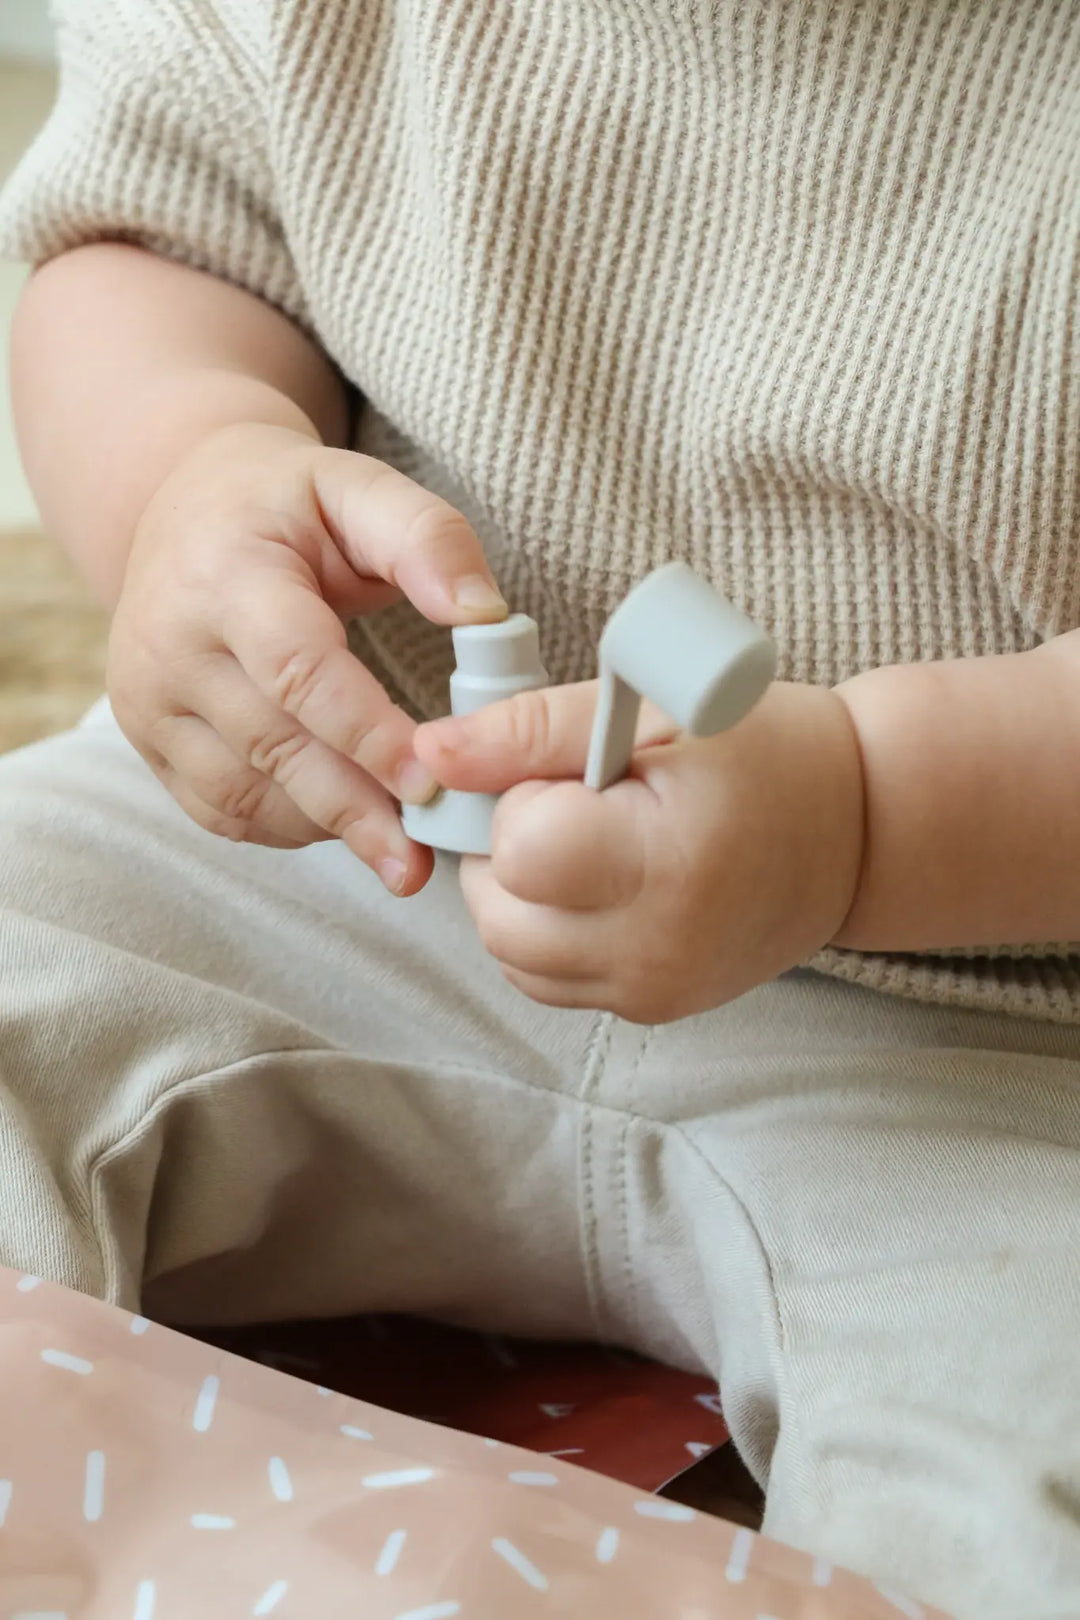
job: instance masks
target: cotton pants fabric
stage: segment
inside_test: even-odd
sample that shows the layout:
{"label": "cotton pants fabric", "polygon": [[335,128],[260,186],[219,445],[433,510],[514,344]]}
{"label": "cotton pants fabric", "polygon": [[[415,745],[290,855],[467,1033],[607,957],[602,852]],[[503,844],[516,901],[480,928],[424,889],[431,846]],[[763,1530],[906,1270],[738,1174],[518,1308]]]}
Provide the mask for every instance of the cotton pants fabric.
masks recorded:
{"label": "cotton pants fabric", "polygon": [[766,1532],[970,1620],[1074,1620],[1080,1613],[1080,1030],[899,1001],[804,973],[792,974],[710,1014],[655,1028],[533,1005],[508,986],[480,947],[447,860],[420,897],[394,901],[340,844],[289,853],[229,844],[196,828],[170,800],[100,704],[78,729],[0,760],[0,1260],[182,1326],[401,1310],[521,1335],[592,1336],[717,1376],[736,1444],[767,1491]]}

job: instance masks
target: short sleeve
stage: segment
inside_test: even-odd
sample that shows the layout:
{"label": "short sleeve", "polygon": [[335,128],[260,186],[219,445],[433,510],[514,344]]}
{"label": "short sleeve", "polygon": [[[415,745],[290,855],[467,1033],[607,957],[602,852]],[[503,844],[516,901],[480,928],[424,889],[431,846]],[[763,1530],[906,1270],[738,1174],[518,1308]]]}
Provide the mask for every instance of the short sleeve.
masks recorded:
{"label": "short sleeve", "polygon": [[82,244],[105,240],[127,241],[231,280],[303,320],[303,295],[276,208],[274,178],[268,154],[264,0],[57,0],[53,9],[60,63],[59,93],[49,119],[0,196],[0,252],[39,263]]}

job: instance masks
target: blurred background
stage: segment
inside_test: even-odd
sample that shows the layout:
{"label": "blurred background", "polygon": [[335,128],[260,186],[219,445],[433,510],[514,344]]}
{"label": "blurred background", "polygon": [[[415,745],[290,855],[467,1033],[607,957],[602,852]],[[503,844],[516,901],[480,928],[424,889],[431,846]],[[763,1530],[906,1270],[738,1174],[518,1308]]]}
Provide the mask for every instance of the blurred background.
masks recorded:
{"label": "blurred background", "polygon": [[[17,746],[73,724],[103,689],[105,618],[62,555],[42,536],[37,511],[19,463],[12,424],[7,379],[8,338],[11,316],[27,267],[0,259],[0,614],[0,750]],[[46,0],[0,0],[0,185],[48,114],[55,92],[55,72]]]}

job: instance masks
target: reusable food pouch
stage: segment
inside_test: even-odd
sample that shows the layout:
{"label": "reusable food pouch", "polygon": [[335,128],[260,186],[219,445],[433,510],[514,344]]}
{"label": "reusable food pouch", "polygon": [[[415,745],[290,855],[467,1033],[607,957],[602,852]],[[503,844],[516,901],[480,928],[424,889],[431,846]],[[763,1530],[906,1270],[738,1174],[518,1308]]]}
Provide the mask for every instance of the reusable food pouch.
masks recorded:
{"label": "reusable food pouch", "polygon": [[389,1412],[286,1376],[68,1291],[0,1270],[0,1614],[7,1620],[227,1620],[250,1615],[292,1620],[544,1620],[554,1615],[604,1620],[931,1620],[931,1611],[740,1528],[621,1485],[568,1463]]}

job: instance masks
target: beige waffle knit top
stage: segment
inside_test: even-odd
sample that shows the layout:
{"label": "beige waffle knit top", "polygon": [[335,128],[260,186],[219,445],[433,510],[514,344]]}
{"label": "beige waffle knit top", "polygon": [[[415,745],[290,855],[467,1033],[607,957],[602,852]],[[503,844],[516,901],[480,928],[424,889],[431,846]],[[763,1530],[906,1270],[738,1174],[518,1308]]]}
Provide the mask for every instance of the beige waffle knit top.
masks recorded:
{"label": "beige waffle knit top", "polygon": [[[878,664],[1022,650],[1080,621],[1080,11],[1056,0],[179,0],[66,0],[59,12],[63,83],[55,114],[7,190],[0,225],[7,250],[38,260],[94,238],[124,237],[231,279],[285,309],[312,331],[362,396],[357,444],[455,502],[477,527],[512,606],[537,618],[553,679],[587,678],[604,618],[635,580],[666,558],[683,557],[777,638],[783,677],[829,684]],[[1068,946],[1037,946],[987,955],[873,956],[827,951],[813,965],[900,994],[1080,1022],[1080,962]],[[357,648],[416,713],[445,708],[448,637],[398,608],[360,627]]]}

